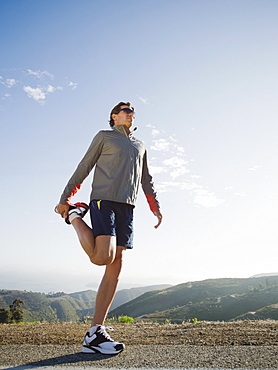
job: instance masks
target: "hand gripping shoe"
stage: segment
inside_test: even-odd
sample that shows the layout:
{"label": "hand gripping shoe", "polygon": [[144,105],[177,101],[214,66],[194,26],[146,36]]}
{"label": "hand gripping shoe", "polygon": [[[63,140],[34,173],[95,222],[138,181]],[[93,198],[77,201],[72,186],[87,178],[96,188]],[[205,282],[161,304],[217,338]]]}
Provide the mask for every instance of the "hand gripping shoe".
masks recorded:
{"label": "hand gripping shoe", "polygon": [[66,223],[70,225],[71,224],[70,219],[72,220],[73,219],[69,216],[77,215],[75,216],[78,217],[83,218],[86,214],[89,209],[89,206],[85,203],[79,202],[72,205],[70,205],[67,218],[65,220]]}

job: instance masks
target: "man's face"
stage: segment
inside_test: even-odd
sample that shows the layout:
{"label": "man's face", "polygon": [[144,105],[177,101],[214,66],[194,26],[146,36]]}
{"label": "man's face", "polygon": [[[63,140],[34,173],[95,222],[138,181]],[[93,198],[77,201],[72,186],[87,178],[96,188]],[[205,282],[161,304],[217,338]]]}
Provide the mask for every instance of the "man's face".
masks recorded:
{"label": "man's face", "polygon": [[[130,113],[126,112],[123,110],[121,110],[118,114],[114,114],[112,117],[114,120],[114,124],[117,125],[121,125],[125,126],[129,129],[132,126],[135,115],[131,111]],[[121,109],[126,108],[130,109],[127,105],[123,105],[122,104]]]}

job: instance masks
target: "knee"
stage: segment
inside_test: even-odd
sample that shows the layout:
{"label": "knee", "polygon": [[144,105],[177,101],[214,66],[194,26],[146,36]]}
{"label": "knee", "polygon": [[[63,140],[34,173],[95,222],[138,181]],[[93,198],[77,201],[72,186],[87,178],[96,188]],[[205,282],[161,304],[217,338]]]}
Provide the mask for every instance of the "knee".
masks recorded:
{"label": "knee", "polygon": [[104,266],[109,265],[114,262],[114,258],[115,259],[113,255],[103,256],[95,255],[91,257],[90,258],[91,263],[92,263],[99,266]]}

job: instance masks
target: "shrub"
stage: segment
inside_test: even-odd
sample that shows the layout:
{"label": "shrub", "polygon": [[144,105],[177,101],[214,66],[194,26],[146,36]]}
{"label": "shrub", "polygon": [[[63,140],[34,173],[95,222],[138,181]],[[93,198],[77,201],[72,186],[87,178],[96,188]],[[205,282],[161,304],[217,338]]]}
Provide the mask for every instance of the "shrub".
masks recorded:
{"label": "shrub", "polygon": [[196,318],[194,318],[190,320],[194,323],[196,323],[194,324],[201,322]]}
{"label": "shrub", "polygon": [[118,322],[121,323],[133,323],[134,321],[135,320],[131,317],[127,316],[121,316],[118,318]]}

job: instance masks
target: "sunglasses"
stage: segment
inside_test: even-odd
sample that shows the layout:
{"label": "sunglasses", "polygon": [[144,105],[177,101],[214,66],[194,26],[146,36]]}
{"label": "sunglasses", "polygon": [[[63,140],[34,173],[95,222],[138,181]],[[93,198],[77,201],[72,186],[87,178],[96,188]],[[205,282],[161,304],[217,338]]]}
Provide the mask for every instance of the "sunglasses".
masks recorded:
{"label": "sunglasses", "polygon": [[128,114],[132,113],[135,117],[135,113],[132,109],[128,108],[122,108],[122,110],[121,108],[119,112],[122,111],[126,112]]}

